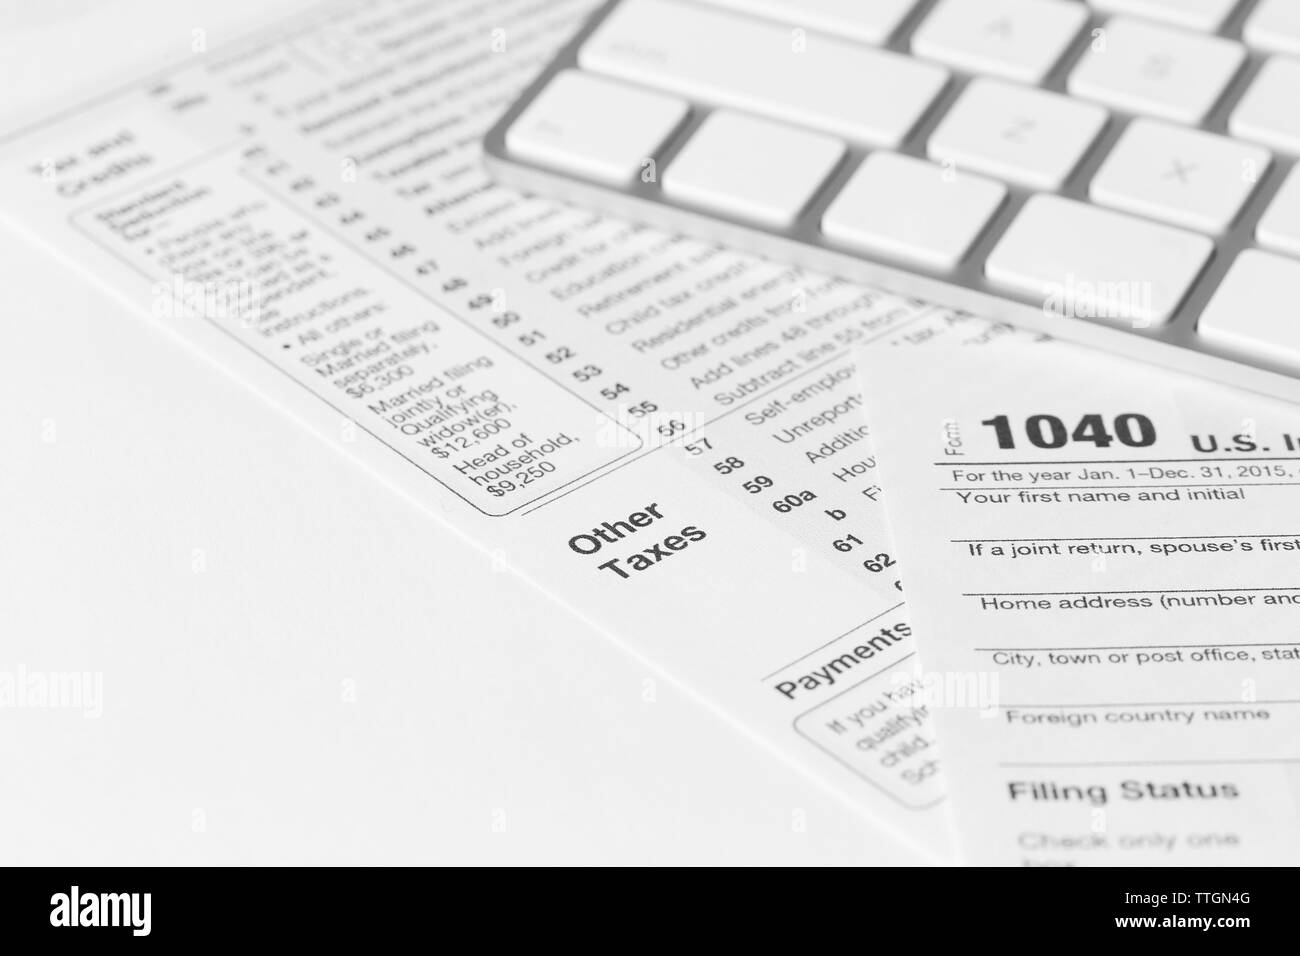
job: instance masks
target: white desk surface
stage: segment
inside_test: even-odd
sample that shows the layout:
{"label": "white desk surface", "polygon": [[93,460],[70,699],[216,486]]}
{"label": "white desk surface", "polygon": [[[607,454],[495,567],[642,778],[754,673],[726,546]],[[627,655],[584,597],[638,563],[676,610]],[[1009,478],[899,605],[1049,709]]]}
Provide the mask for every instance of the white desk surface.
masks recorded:
{"label": "white desk surface", "polygon": [[[94,720],[68,710],[1,709],[0,758],[7,771],[0,823],[3,862],[12,864],[541,863],[895,864],[919,861],[888,835],[660,680],[647,701],[647,672],[596,632],[384,490],[343,456],[14,236],[0,229],[0,311],[7,337],[0,355],[0,625],[4,629],[0,671],[103,671],[103,717]],[[15,41],[16,8],[0,4],[0,86],[34,103],[66,87],[58,24],[46,13],[30,44]],[[90,4],[59,4],[79,18]]]}

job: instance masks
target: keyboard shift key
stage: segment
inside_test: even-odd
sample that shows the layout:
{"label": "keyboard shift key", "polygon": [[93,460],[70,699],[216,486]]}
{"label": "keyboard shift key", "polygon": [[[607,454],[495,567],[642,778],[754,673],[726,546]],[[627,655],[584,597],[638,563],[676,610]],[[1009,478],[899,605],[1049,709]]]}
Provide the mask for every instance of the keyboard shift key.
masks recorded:
{"label": "keyboard shift key", "polygon": [[934,163],[898,154],[878,152],[869,155],[830,205],[821,221],[824,235],[840,245],[944,272],[957,266],[1005,200],[1007,189],[999,183],[963,173],[953,176]]}
{"label": "keyboard shift key", "polygon": [[1300,154],[1300,105],[1297,101],[1297,95],[1300,91],[1300,61],[1284,57],[1271,57],[1262,67],[1229,119],[1229,130],[1234,136],[1259,142],[1293,154]]}
{"label": "keyboard shift key", "polygon": [[1261,0],[1244,25],[1242,34],[1249,45],[1273,52],[1300,54],[1300,4],[1293,0]]}
{"label": "keyboard shift key", "polygon": [[1069,78],[1068,89],[1073,95],[1092,99],[1131,113],[1150,115],[1188,124],[1199,124],[1216,104],[1245,61],[1245,48],[1237,42],[1125,17],[1110,19]]}
{"label": "keyboard shift key", "polygon": [[795,44],[789,27],[705,4],[663,0],[623,0],[583,43],[578,56],[583,68],[664,91],[805,126],[873,146],[897,146],[917,124],[949,81],[947,69],[892,52],[821,34],[809,34],[802,46]]}
{"label": "keyboard shift key", "polygon": [[1300,257],[1300,165],[1293,168],[1280,190],[1275,196],[1256,227],[1256,240],[1262,245],[1278,251]]}
{"label": "keyboard shift key", "polygon": [[1258,250],[1245,250],[1234,262],[1199,319],[1196,331],[1209,343],[1237,350],[1252,357],[1300,368],[1300,319],[1294,306],[1296,290],[1300,288],[1300,261]]}
{"label": "keyboard shift key", "polygon": [[927,147],[929,157],[937,162],[954,164],[960,169],[969,169],[1032,188],[1056,191],[1075,169],[1108,121],[1108,113],[1102,107],[1042,90],[996,80],[980,78],[972,81],[933,132]]}
{"label": "keyboard shift key", "polygon": [[593,75],[571,70],[558,73],[508,129],[505,140],[509,151],[540,164],[564,168],[583,176],[616,185],[630,183],[689,114],[688,104],[679,98],[639,89]]}
{"label": "keyboard shift key", "polygon": [[912,39],[912,52],[919,56],[940,61],[967,71],[999,76],[1028,83],[1039,83],[1056,64],[1087,21],[1087,11],[1077,3],[1060,0],[941,0],[920,25]]}
{"label": "keyboard shift key", "polygon": [[1098,203],[1211,234],[1220,234],[1230,226],[1272,162],[1271,154],[1262,148],[1214,134],[1153,120],[1139,119],[1131,123],[1097,172],[1090,186],[1090,197]]}
{"label": "keyboard shift key", "polygon": [[992,284],[1010,294],[1042,303],[1046,311],[1078,318],[1103,318],[1141,328],[1166,323],[1186,296],[1211,255],[1214,244],[1206,237],[1057,196],[1041,194],[1031,197],[988,257],[984,273]]}
{"label": "keyboard shift key", "polygon": [[[1217,31],[1242,0],[1088,0],[1091,6],[1104,13],[1126,14],[1169,23],[1191,29],[1209,32]],[[1288,4],[1294,0],[1282,0]]]}
{"label": "keyboard shift key", "polygon": [[669,164],[661,180],[665,194],[676,201],[779,228],[792,224],[846,154],[845,144],[838,139],[761,118],[722,110],[712,113]]}

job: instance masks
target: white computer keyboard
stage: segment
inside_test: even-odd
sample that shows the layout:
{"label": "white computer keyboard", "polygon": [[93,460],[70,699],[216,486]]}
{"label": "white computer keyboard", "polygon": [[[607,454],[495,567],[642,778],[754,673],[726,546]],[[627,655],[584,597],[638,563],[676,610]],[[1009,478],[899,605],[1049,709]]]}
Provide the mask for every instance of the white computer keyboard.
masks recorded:
{"label": "white computer keyboard", "polygon": [[485,138],[489,165],[508,183],[827,272],[1300,401],[1300,169],[1300,0],[644,0],[614,0],[600,10]]}

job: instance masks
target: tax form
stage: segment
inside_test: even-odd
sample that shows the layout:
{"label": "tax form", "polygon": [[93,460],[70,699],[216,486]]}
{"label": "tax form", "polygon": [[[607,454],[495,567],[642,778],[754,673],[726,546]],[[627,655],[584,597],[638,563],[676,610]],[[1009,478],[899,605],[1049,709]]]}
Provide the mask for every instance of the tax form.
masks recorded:
{"label": "tax form", "polygon": [[1300,412],[1293,406],[1071,346],[1048,342],[991,350],[939,348],[925,352],[867,349],[860,354],[861,376],[899,558],[926,571],[908,578],[908,596],[949,778],[960,843],[970,863],[1027,865],[1294,864],[1300,853],[1300,629]]}
{"label": "tax form", "polygon": [[[1015,337],[1007,328],[498,188],[481,168],[480,136],[593,6],[584,0],[461,0],[424,4],[392,1],[335,6],[127,85],[0,141],[0,216],[215,362],[492,556],[500,570],[519,572],[762,743],[939,860],[952,854],[929,708],[917,696],[914,640],[901,589],[902,566],[889,543],[850,350],[862,344],[988,343]],[[555,693],[583,693],[557,672]]]}

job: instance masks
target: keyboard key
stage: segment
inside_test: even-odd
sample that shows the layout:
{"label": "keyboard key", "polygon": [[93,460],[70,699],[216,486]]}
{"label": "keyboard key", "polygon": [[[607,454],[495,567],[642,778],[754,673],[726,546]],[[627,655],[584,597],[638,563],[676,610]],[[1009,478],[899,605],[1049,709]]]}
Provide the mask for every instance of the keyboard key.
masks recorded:
{"label": "keyboard key", "polygon": [[916,55],[937,60],[970,72],[990,74],[1030,83],[1040,82],[1056,64],[1087,21],[1087,11],[1079,4],[1062,0],[941,0],[912,37],[912,50]]}
{"label": "keyboard key", "polygon": [[1243,35],[1249,45],[1270,51],[1282,53],[1300,54],[1300,4],[1293,0],[1260,0],[1259,4],[1247,20],[1243,28]]}
{"label": "keyboard key", "polygon": [[1090,198],[1101,204],[1213,234],[1227,230],[1271,164],[1271,155],[1267,150],[1210,133],[1141,118],[1130,124],[1095,176],[1090,187]]}
{"label": "keyboard key", "polygon": [[1213,245],[1209,238],[1052,195],[1037,195],[1030,198],[987,259],[984,272],[991,283],[1012,294],[1042,303],[1047,311],[1074,317],[1112,319],[1139,328],[1165,323],[1181,303],[1211,255]]}
{"label": "keyboard key", "polygon": [[1216,345],[1239,350],[1246,355],[1300,367],[1300,320],[1294,308],[1295,289],[1300,288],[1300,261],[1257,250],[1246,250],[1238,256],[1199,319],[1197,330],[1206,341]]}
{"label": "keyboard key", "polygon": [[701,5],[663,0],[624,0],[583,44],[578,57],[585,68],[714,103],[813,127],[870,145],[894,146],[907,136],[946,84],[949,73],[940,67],[897,54],[817,34],[809,35],[803,48],[793,44],[790,28]]}
{"label": "keyboard key", "polygon": [[628,184],[640,173],[646,160],[653,157],[690,112],[687,102],[675,97],[642,90],[589,74],[570,70],[559,73],[512,124],[505,139],[510,151],[538,163],[565,168],[577,174],[616,185]]}
{"label": "keyboard key", "polygon": [[1297,94],[1300,90],[1300,61],[1282,57],[1274,57],[1267,60],[1229,119],[1229,131],[1235,136],[1256,141],[1290,153],[1300,153],[1300,106],[1297,102]]}
{"label": "keyboard key", "polygon": [[803,27],[873,44],[883,44],[894,34],[904,19],[916,5],[918,0],[805,0],[711,0],[714,4],[778,21],[789,27]]}
{"label": "keyboard key", "polygon": [[886,152],[876,152],[867,157],[827,210],[821,223],[824,234],[839,244],[939,271],[948,271],[959,263],[1004,201],[1007,190],[999,183],[962,173],[953,177],[940,167],[920,159]]}
{"label": "keyboard key", "polygon": [[1127,14],[1166,22],[1191,29],[1209,32],[1217,31],[1242,0],[1088,0],[1091,6],[1105,13]]}
{"label": "keyboard key", "polygon": [[1146,114],[1189,124],[1199,124],[1217,102],[1245,60],[1245,48],[1238,43],[1218,37],[1206,36],[1119,16],[1109,21],[1069,78],[1068,89],[1074,95],[1092,99],[1132,113]]}
{"label": "keyboard key", "polygon": [[1300,165],[1293,168],[1280,190],[1273,199],[1256,227],[1256,240],[1262,245],[1300,257]]}
{"label": "keyboard key", "polygon": [[933,133],[928,144],[928,155],[937,162],[953,164],[1036,189],[1056,190],[1064,183],[1107,123],[1108,113],[1099,106],[1040,90],[989,79],[973,79]]}
{"label": "keyboard key", "polygon": [[786,227],[795,220],[847,152],[842,140],[748,115],[720,110],[710,115],[670,163],[662,179],[664,193],[674,200],[776,227]]}

